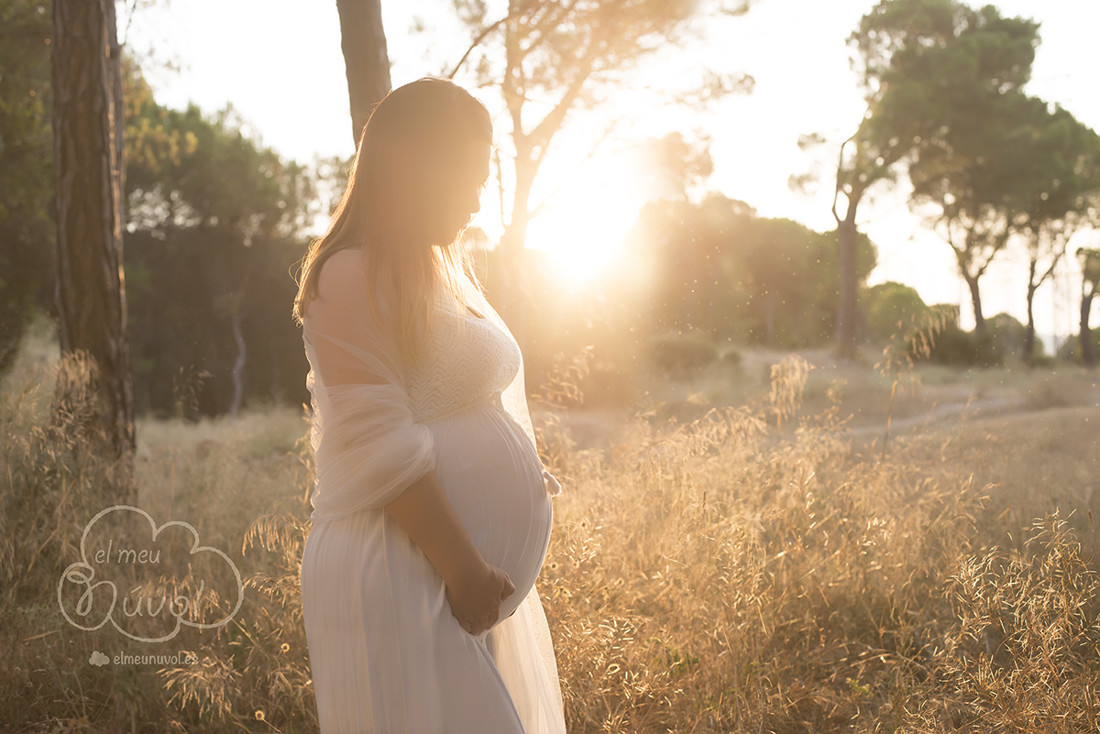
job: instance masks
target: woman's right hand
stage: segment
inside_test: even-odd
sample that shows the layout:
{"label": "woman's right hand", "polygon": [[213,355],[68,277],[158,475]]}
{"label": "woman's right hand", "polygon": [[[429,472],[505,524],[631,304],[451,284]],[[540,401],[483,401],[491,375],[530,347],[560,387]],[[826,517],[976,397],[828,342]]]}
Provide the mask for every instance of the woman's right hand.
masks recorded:
{"label": "woman's right hand", "polygon": [[509,597],[515,591],[515,587],[506,573],[498,567],[482,562],[479,567],[472,569],[446,584],[446,594],[453,614],[465,631],[474,636],[492,627],[498,620],[501,602]]}

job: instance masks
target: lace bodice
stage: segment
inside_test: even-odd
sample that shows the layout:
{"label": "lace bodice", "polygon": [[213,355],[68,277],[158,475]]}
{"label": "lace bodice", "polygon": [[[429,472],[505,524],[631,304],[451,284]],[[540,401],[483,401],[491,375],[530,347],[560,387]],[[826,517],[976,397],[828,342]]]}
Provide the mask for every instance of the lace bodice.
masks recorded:
{"label": "lace bodice", "polygon": [[413,421],[424,422],[437,420],[500,394],[516,376],[521,364],[520,350],[512,335],[485,318],[481,317],[441,296],[436,301],[432,316],[432,333],[427,347],[421,358],[407,369],[405,380]]}

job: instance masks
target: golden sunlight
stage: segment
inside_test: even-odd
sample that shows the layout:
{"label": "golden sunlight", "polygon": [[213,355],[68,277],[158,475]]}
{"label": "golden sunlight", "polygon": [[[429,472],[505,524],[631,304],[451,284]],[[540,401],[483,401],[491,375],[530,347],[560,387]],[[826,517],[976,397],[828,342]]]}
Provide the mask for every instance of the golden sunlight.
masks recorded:
{"label": "golden sunlight", "polygon": [[621,156],[591,161],[582,172],[567,177],[568,183],[547,201],[543,211],[530,222],[527,246],[548,253],[560,267],[566,288],[574,290],[591,283],[599,277],[608,276],[620,271],[625,241],[647,196],[644,176],[640,176],[632,163],[623,161]]}

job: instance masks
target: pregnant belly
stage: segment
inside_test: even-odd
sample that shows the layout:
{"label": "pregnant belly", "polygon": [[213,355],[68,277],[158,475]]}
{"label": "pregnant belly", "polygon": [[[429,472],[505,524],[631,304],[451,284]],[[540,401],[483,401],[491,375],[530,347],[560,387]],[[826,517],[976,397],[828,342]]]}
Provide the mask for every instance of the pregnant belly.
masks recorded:
{"label": "pregnant belly", "polygon": [[504,569],[517,589],[502,605],[500,620],[511,614],[534,584],[545,558],[552,521],[552,501],[547,493],[540,460],[526,433],[493,401],[427,425],[433,436],[436,458],[436,473],[462,523],[487,562]]}

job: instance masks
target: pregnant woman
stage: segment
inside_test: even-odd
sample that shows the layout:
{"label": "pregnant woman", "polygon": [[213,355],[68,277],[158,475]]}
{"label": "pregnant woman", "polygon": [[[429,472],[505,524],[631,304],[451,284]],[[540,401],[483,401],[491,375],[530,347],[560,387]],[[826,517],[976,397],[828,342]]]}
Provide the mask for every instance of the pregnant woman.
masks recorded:
{"label": "pregnant woman", "polygon": [[539,460],[524,391],[522,357],[515,339],[482,293],[459,237],[475,212],[488,174],[493,131],[487,110],[460,86],[428,77],[396,89],[378,104],[361,136],[349,183],[328,232],[313,244],[303,261],[294,313],[302,325],[313,411],[311,435],[315,464],[312,522],[300,568],[303,611],[321,733],[434,734],[562,734],[565,730],[556,663],[535,580],[544,561],[552,523],[552,499],[561,487]]}

